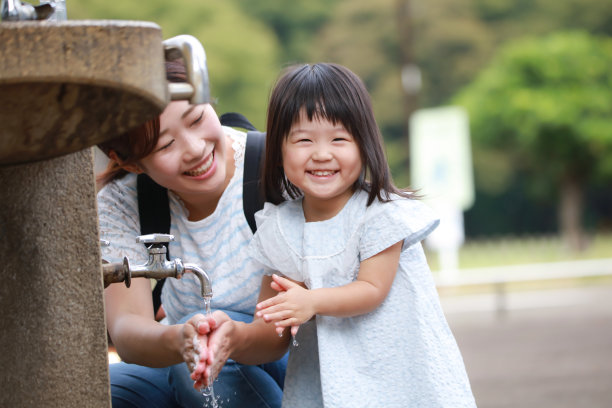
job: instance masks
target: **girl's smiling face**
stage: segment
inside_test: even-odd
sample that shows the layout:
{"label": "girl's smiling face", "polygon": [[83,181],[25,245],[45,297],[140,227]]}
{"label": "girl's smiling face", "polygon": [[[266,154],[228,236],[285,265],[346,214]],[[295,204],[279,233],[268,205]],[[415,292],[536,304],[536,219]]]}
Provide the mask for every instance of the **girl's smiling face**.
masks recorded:
{"label": "girl's smiling face", "polygon": [[343,207],[353,193],[353,185],[358,179],[362,171],[362,162],[358,146],[352,135],[339,123],[334,124],[327,120],[315,116],[312,120],[308,120],[304,111],[302,111],[299,120],[294,123],[282,147],[283,166],[284,172],[288,180],[302,191],[304,195],[304,211],[306,215],[309,208],[326,208],[331,216],[337,214]]}
{"label": "girl's smiling face", "polygon": [[186,101],[176,101],[170,103],[160,116],[160,135],[156,146],[152,153],[142,159],[139,163],[143,170],[154,180],[159,184],[168,188],[178,194],[181,198],[186,199],[191,195],[203,193],[218,193],[223,191],[229,177],[226,164],[226,138],[215,111],[210,104],[191,105]]}

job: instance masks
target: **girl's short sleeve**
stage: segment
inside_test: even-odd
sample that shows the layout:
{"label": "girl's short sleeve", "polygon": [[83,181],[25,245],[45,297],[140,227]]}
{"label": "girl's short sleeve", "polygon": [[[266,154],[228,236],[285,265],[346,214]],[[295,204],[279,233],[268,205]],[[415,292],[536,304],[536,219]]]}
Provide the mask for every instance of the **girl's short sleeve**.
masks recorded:
{"label": "girl's short sleeve", "polygon": [[427,205],[415,199],[397,198],[387,203],[375,201],[367,210],[360,240],[360,262],[379,253],[398,242],[403,241],[402,251],[426,238],[439,224],[439,219]]}
{"label": "girl's short sleeve", "polygon": [[265,203],[264,208],[255,214],[255,218],[257,229],[249,246],[249,255],[263,267],[265,274],[270,274],[275,271],[292,279],[301,281],[303,280],[299,272],[300,266],[299,258],[295,252],[289,245],[286,238],[286,232],[279,226],[279,215],[280,207],[270,203]]}

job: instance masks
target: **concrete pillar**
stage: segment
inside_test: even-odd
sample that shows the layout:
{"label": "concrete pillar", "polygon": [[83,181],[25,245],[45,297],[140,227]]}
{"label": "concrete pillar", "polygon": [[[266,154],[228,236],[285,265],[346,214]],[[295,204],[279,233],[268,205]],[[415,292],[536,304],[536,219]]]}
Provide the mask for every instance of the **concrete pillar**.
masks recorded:
{"label": "concrete pillar", "polygon": [[104,310],[92,149],[88,149],[42,162],[0,168],[0,407],[110,407],[110,395],[108,379],[107,344]]}

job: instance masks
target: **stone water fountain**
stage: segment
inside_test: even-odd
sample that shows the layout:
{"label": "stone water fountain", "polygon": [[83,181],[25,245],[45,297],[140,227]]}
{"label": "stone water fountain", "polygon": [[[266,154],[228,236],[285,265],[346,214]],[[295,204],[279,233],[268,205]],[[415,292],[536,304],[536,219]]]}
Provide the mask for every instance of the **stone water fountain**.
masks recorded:
{"label": "stone water fountain", "polygon": [[[0,407],[110,407],[110,398],[102,278],[93,164],[92,146],[140,124],[160,113],[170,100],[184,98],[201,104],[208,96],[208,79],[185,84],[174,84],[171,90],[166,82],[163,62],[166,54],[181,50],[191,53],[194,37],[181,36],[163,43],[159,26],[145,21],[0,21],[0,392]],[[189,75],[202,68],[201,61],[188,63]]]}

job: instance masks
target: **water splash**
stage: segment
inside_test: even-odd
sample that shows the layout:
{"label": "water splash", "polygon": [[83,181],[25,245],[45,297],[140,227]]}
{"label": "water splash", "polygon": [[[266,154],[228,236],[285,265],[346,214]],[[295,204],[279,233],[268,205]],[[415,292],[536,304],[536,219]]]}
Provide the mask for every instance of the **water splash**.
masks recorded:
{"label": "water splash", "polygon": [[[206,387],[201,388],[201,392],[205,399],[205,407],[211,406],[214,408],[219,408],[212,383],[211,381]],[[205,297],[204,300],[205,309],[205,313],[207,317],[211,315],[211,297]]]}

